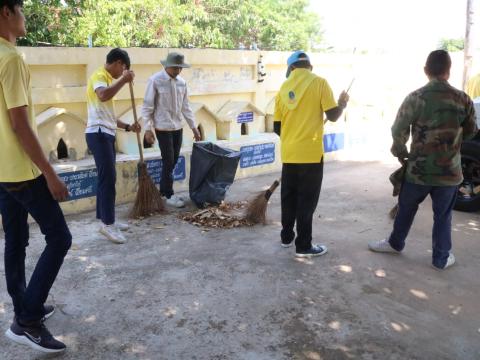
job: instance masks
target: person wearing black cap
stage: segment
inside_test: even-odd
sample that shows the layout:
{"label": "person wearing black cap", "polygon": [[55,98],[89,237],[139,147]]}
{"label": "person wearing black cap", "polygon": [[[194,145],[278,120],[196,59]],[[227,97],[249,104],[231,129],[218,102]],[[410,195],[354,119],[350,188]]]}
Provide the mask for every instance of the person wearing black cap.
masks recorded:
{"label": "person wearing black cap", "polygon": [[176,207],[184,207],[184,199],[174,194],[173,185],[173,171],[178,160],[182,143],[183,131],[183,119],[185,119],[192,132],[196,141],[201,140],[201,135],[195,124],[195,117],[189,103],[186,81],[179,75],[185,67],[189,69],[190,65],[185,63],[183,54],[173,52],[168,54],[167,59],[160,62],[165,68],[149,78],[145,94],[142,115],[146,130],[144,140],[147,144],[154,144],[156,135],[159,144],[163,165],[160,186],[160,192],[166,199],[167,204]]}
{"label": "person wearing black cap", "polygon": [[[312,67],[309,56],[303,51],[296,51],[287,60],[287,79],[282,85],[275,99],[274,124],[274,130],[281,138],[281,154],[283,164],[281,182],[281,198],[282,220],[281,243],[282,247],[290,247],[295,239],[296,257],[310,257],[322,255],[328,251],[325,245],[312,245],[312,226],[313,214],[318,202],[323,176],[323,142],[324,112],[330,121],[335,121],[339,118],[349,99],[348,93],[344,92],[340,95],[337,105],[330,87],[326,80],[312,73]],[[296,237],[294,229],[295,223],[297,232]]]}
{"label": "person wearing black cap", "polygon": [[98,174],[96,213],[97,218],[102,222],[98,231],[113,243],[124,243],[126,239],[121,232],[128,229],[128,225],[115,221],[116,169],[115,135],[117,127],[129,131],[140,132],[140,126],[136,123],[129,125],[115,117],[113,98],[123,86],[133,81],[135,73],[130,70],[130,58],[125,50],[115,48],[110,51],[106,58],[106,63],[95,71],[88,81],[87,92],[88,120],[86,130],[86,141],[89,149],[93,154]]}

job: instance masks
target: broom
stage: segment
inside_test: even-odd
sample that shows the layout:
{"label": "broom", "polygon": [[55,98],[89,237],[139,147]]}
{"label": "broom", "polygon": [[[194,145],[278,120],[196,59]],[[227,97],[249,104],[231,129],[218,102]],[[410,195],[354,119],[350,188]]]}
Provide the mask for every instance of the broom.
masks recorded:
{"label": "broom", "polygon": [[[390,181],[394,187],[392,195],[395,197],[399,197],[400,191],[405,178],[406,167],[406,163],[402,163],[402,167],[398,169],[393,173],[389,176]],[[399,208],[398,200],[397,198],[397,203],[392,207],[388,214],[391,220],[392,219],[393,220],[397,216]]]}
{"label": "broom", "polygon": [[[137,141],[139,149],[140,160],[137,166],[139,186],[134,204],[129,214],[129,218],[136,218],[148,216],[154,213],[157,213],[165,211],[165,205],[159,191],[150,177],[147,171],[147,167],[144,161],[142,145],[140,139],[140,133],[136,132]],[[132,83],[130,81],[129,86],[135,124],[138,124],[134,95]]]}
{"label": "broom", "polygon": [[258,223],[266,224],[266,214],[268,202],[271,196],[280,183],[278,180],[275,180],[268,190],[261,192],[252,199],[249,204],[246,211],[245,218],[247,221],[253,224],[260,224]]}
{"label": "broom", "polygon": [[398,204],[399,203],[395,204],[389,212],[389,216],[391,220],[395,219],[396,216],[398,212]]}

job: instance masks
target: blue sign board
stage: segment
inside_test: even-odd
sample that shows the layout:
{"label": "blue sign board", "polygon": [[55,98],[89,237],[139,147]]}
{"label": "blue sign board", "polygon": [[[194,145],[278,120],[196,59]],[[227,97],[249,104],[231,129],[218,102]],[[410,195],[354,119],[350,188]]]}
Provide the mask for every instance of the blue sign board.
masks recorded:
{"label": "blue sign board", "polygon": [[66,173],[61,173],[58,175],[65,183],[67,187],[70,194],[67,201],[80,199],[88,197],[95,196],[97,191],[97,169],[90,169],[86,170],[78,171]]}
{"label": "blue sign board", "polygon": [[[160,184],[161,177],[163,165],[162,159],[154,159],[152,160],[147,160],[146,163],[148,172],[150,176],[155,184]],[[174,181],[184,180],[186,177],[185,156],[180,156],[174,169]]]}
{"label": "blue sign board", "polygon": [[275,143],[267,143],[265,144],[260,144],[249,146],[244,146],[240,148],[241,155],[240,162],[240,167],[245,168],[267,164],[273,163],[275,160]]}
{"label": "blue sign board", "polygon": [[323,139],[324,145],[324,150],[326,153],[344,149],[344,134],[342,133],[332,133],[330,134],[325,134]]}
{"label": "blue sign board", "polygon": [[237,117],[237,123],[244,123],[253,122],[254,117],[254,113],[252,112],[241,112]]}

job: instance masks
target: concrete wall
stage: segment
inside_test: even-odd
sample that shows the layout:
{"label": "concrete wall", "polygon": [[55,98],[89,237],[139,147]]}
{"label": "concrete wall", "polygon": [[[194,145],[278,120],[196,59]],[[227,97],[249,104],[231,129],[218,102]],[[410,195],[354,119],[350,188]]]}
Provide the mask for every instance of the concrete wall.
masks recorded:
{"label": "concrete wall", "polygon": [[[168,49],[146,49],[132,48],[127,49],[132,61],[132,68],[136,73],[134,90],[137,104],[141,106],[147,80],[154,73],[161,70],[160,60],[166,57],[169,51],[182,51],[193,68],[183,70],[182,76],[188,81],[191,101],[204,105],[215,114],[228,102],[250,102],[264,113],[268,104],[274,96],[284,79],[286,58],[290,54],[283,52],[269,52],[226,50]],[[106,48],[26,48],[19,48],[24,54],[32,73],[33,98],[37,115],[52,107],[63,109],[67,112],[86,120],[87,112],[85,92],[88,79],[95,69],[104,64],[106,55],[110,49]],[[117,96],[115,103],[116,113],[120,116],[128,112],[131,108],[128,89],[124,88]],[[257,82],[257,62],[262,54],[267,75],[264,82]],[[265,119],[260,116],[262,124],[248,124],[252,134],[265,132]],[[313,61],[318,72],[322,73],[325,67],[323,57],[314,55]],[[345,69],[346,63],[338,63],[334,57],[327,62],[334,61],[336,70]],[[225,125],[219,125],[220,138],[225,139],[223,135]],[[84,142],[83,134],[77,134],[79,142]],[[134,139],[134,134],[127,134]],[[238,132],[234,130],[232,137]],[[184,143],[189,146],[189,140]]]}
{"label": "concrete wall", "polygon": [[[399,105],[407,93],[427,82],[423,72],[423,65],[430,48],[423,53],[403,53],[387,55],[335,54],[312,54],[312,62],[316,73],[328,79],[336,96],[355,78],[351,92],[351,101],[345,114],[338,124],[327,123],[326,132],[345,133],[345,147],[344,156],[372,159],[376,158],[389,141],[389,129]],[[287,52],[270,52],[227,50],[183,49],[145,49],[134,48],[128,49],[136,75],[135,88],[137,103],[141,105],[147,78],[162,68],[159,62],[171,51],[182,51],[193,68],[183,70],[182,75],[188,80],[191,101],[204,104],[215,114],[227,101],[249,101],[268,115],[268,105],[285,78]],[[35,111],[39,114],[50,107],[62,108],[82,119],[86,119],[85,91],[88,78],[93,71],[104,63],[108,48],[20,48],[31,68]],[[460,87],[463,67],[463,53],[453,53],[452,84]],[[122,89],[115,102],[117,114],[121,115],[131,108],[127,89]],[[264,82],[257,83],[257,62],[261,54],[267,75]],[[271,131],[267,116],[266,131]]]}
{"label": "concrete wall", "polygon": [[[327,123],[325,129],[328,152],[325,159],[373,160],[392,159],[389,150],[391,140],[389,131],[399,105],[408,93],[426,83],[427,79],[423,73],[424,64],[429,48],[423,54],[377,55],[313,54],[311,57],[315,72],[328,80],[336,96],[356,78],[350,91],[351,99],[347,110],[336,123]],[[205,106],[207,112],[216,116],[227,102],[249,102],[266,115],[261,117],[264,124],[254,124],[254,135],[244,136],[229,136],[218,144],[238,150],[251,145],[274,144],[275,161],[238,169],[238,178],[278,170],[280,166],[278,137],[272,133],[272,100],[285,78],[287,52],[270,52],[227,50],[171,49],[145,49],[133,48],[128,50],[136,76],[134,87],[137,105],[141,106],[147,80],[154,73],[161,70],[160,59],[164,59],[170,51],[181,51],[193,68],[183,70],[182,76],[188,81],[191,101]],[[64,115],[58,121],[86,120],[87,114],[85,95],[88,78],[95,69],[104,64],[108,48],[20,48],[32,71],[33,98],[37,116],[52,108],[63,109]],[[118,202],[132,201],[135,191],[136,181],[135,166],[138,152],[134,134],[119,131],[118,140],[131,156],[120,156],[117,166],[118,178]],[[116,98],[115,105],[117,114],[125,119],[132,119],[128,88],[124,88]],[[176,183],[176,188],[186,191],[188,182],[189,160],[191,152],[191,135],[187,129],[184,134],[186,141],[182,153],[185,159],[186,178]],[[85,197],[61,205],[68,213],[94,208],[95,197]],[[64,162],[56,165],[57,171],[64,173],[95,168],[91,159],[72,163]],[[460,86],[463,67],[463,53],[452,54],[453,62],[451,84]],[[40,133],[48,144],[44,151],[51,152],[55,144],[56,124],[52,122]],[[61,132],[68,144],[84,141],[84,135],[73,126],[74,132]],[[257,62],[261,55],[267,75],[262,83],[257,81]],[[220,133],[231,133],[232,125],[217,120],[216,136]],[[210,120],[203,119],[204,128],[211,141],[213,132]],[[157,145],[152,149],[146,151],[147,158],[159,158]],[[202,112],[198,118],[204,118],[209,115]]]}
{"label": "concrete wall", "polygon": [[[183,70],[182,76],[188,81],[191,101],[203,103],[215,112],[228,100],[251,101],[260,108],[266,106],[267,96],[272,96],[282,79],[273,80],[276,70],[261,86],[257,85],[256,68],[259,52],[218,50],[193,50],[181,49],[192,68]],[[82,118],[87,116],[85,99],[86,85],[89,77],[96,68],[104,64],[108,48],[19,48],[24,54],[32,73],[33,97],[37,114],[51,106],[62,107]],[[135,93],[139,104],[143,98],[146,82],[151,75],[161,70],[160,59],[165,58],[167,54],[176,49],[145,49],[133,48],[128,50],[132,61],[132,69],[136,72]],[[130,107],[128,89],[123,89],[116,98],[116,109],[120,115]]]}

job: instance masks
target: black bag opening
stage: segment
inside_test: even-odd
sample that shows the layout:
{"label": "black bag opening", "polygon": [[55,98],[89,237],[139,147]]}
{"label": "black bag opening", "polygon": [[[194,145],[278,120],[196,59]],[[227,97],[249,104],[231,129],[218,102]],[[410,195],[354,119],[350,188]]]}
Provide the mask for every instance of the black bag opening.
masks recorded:
{"label": "black bag opening", "polygon": [[189,191],[190,197],[197,207],[203,208],[208,204],[220,204],[224,199],[227,191],[234,180],[241,154],[240,152],[218,146],[209,142],[193,143],[193,145],[190,168]]}

